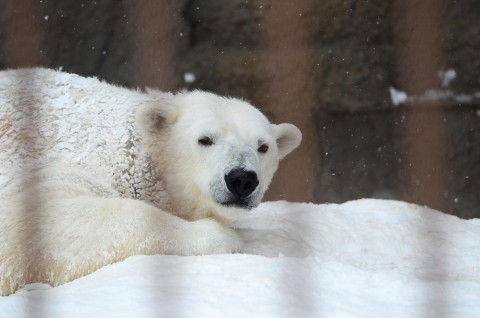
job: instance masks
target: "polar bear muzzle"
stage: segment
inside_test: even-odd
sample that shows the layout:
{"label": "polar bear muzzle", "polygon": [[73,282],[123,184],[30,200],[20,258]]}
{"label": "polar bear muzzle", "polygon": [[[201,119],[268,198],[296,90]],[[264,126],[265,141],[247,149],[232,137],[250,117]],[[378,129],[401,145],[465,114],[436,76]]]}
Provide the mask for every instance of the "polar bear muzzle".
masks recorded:
{"label": "polar bear muzzle", "polygon": [[228,189],[230,193],[230,199],[222,204],[228,206],[235,206],[243,208],[251,208],[253,204],[249,203],[248,197],[254,192],[258,185],[259,181],[256,173],[252,171],[247,171],[243,169],[232,169],[229,173],[225,175],[224,179]]}

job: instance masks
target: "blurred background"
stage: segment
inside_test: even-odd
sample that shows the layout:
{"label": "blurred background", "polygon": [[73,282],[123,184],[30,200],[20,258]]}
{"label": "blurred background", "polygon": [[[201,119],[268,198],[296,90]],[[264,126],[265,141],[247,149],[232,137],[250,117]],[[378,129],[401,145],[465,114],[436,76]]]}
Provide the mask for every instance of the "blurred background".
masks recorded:
{"label": "blurred background", "polygon": [[476,0],[366,0],[299,0],[187,0],[130,1],[114,0],[83,1],[77,0],[0,0],[0,69],[36,66],[54,68],[87,76],[96,76],[110,83],[132,88],[151,87],[170,91],[201,89],[246,99],[265,112],[272,122],[293,122],[303,131],[304,139],[301,147],[283,161],[266,199],[322,203],[335,203],[366,197],[403,200],[429,206],[464,218],[480,217],[480,2]]}

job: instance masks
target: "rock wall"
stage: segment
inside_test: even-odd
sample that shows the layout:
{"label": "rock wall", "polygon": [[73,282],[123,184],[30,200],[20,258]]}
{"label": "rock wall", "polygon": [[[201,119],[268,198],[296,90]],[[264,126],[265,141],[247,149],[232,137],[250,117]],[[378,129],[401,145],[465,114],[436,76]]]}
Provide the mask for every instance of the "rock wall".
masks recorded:
{"label": "rock wall", "polygon": [[[95,75],[113,83],[130,87],[151,86],[167,90],[186,89],[202,89],[247,99],[257,105],[274,121],[289,121],[299,125],[304,134],[304,142],[300,149],[283,163],[267,198],[319,202],[337,202],[364,197],[394,198],[425,204],[464,217],[480,217],[480,197],[478,193],[480,174],[480,75],[480,2],[473,0],[412,1],[301,0],[297,2],[265,0],[170,0],[134,2],[119,0],[85,1],[45,0],[37,2],[19,1],[0,1],[0,68],[36,65],[58,68],[84,75]],[[405,92],[410,98],[400,105],[392,103],[391,88]]]}

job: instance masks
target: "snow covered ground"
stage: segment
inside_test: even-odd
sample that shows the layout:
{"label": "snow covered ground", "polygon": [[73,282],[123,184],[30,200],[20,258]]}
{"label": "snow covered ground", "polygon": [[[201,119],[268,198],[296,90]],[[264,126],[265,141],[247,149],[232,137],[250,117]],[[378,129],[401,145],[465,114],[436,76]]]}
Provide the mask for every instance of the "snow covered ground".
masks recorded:
{"label": "snow covered ground", "polygon": [[264,203],[247,217],[236,224],[246,242],[244,254],[189,257],[167,256],[136,256],[104,268],[90,275],[56,288],[43,285],[34,285],[11,296],[0,298],[0,317],[286,317],[480,317],[480,220],[463,220],[421,207],[400,202],[377,200],[358,200],[339,205],[321,205],[279,202]]}

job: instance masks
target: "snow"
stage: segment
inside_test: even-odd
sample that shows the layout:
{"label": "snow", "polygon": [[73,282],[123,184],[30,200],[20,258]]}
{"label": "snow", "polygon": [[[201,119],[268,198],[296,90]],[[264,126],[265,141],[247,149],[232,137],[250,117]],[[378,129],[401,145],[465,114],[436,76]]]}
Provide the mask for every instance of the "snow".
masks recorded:
{"label": "snow", "polygon": [[391,98],[391,100],[394,106],[399,106],[399,105],[404,103],[407,102],[408,98],[408,96],[405,92],[401,91],[398,90],[392,87],[390,87],[389,90]]}
{"label": "snow", "polygon": [[442,82],[442,87],[447,87],[449,86],[451,81],[453,81],[457,76],[456,71],[452,69],[447,69],[449,70],[442,70],[438,72],[438,75]]}
{"label": "snow", "polygon": [[243,254],[197,256],[193,257],[167,256],[137,256],[103,268],[93,274],[55,288],[36,283],[11,296],[0,298],[0,317],[16,317],[32,315],[43,317],[253,317],[477,317],[480,310],[480,220],[463,220],[422,207],[397,201],[365,199],[341,204],[326,204],[322,205],[282,202],[264,202],[249,215],[235,224],[245,241]]}
{"label": "snow", "polygon": [[437,71],[441,83],[442,89],[432,89],[426,90],[422,95],[410,96],[405,92],[397,89],[393,87],[389,87],[390,97],[393,105],[397,106],[411,102],[418,102],[416,101],[425,102],[450,101],[454,101],[458,103],[470,103],[474,100],[480,98],[480,92],[475,92],[470,94],[459,92],[455,92],[448,88],[451,82],[457,78],[457,74],[455,70],[451,69]]}
{"label": "snow", "polygon": [[194,73],[185,73],[184,75],[184,79],[185,83],[191,83],[195,82],[196,78]]}
{"label": "snow", "polygon": [[391,100],[394,106],[397,106],[411,102],[417,102],[415,101],[426,102],[448,101],[450,100],[454,101],[458,103],[469,103],[476,99],[478,99],[480,95],[479,93],[470,94],[462,93],[456,93],[449,89],[430,89],[426,91],[422,94],[417,96],[410,96],[405,92],[396,89],[392,87],[389,88],[390,96]]}

